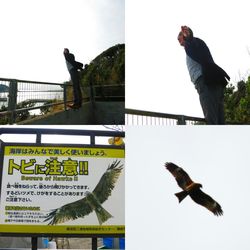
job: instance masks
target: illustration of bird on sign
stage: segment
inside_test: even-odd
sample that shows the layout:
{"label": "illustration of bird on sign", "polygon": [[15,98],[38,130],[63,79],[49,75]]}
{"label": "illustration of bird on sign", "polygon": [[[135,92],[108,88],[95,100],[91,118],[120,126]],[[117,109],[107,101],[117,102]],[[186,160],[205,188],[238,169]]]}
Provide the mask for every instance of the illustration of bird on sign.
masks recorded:
{"label": "illustration of bird on sign", "polygon": [[85,197],[75,202],[69,203],[51,211],[47,216],[47,218],[43,221],[49,221],[49,225],[54,225],[58,224],[63,223],[70,220],[74,220],[78,218],[82,218],[86,216],[94,211],[96,214],[100,225],[101,225],[113,216],[108,211],[103,208],[102,204],[108,199],[111,194],[120,175],[123,168],[123,165],[117,160],[110,164],[107,169],[100,179],[98,183],[92,192],[85,192]]}

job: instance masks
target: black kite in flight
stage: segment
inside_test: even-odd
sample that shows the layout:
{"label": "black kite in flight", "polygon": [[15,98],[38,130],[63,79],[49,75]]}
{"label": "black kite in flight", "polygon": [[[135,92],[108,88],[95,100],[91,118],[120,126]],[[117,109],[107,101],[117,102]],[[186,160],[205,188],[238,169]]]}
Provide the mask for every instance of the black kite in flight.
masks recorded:
{"label": "black kite in flight", "polygon": [[202,191],[201,192],[202,184],[193,182],[189,176],[183,169],[172,163],[165,163],[165,165],[166,169],[170,171],[171,173],[175,178],[179,186],[179,187],[183,189],[184,190],[180,192],[175,194],[180,202],[188,195],[190,196],[193,201],[203,206],[212,212],[217,216],[222,215],[223,213],[221,206],[211,197]]}

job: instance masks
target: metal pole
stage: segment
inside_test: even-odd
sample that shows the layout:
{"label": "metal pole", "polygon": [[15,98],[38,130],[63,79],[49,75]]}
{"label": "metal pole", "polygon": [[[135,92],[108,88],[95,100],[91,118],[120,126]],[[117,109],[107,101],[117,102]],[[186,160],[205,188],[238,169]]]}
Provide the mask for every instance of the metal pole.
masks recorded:
{"label": "metal pole", "polygon": [[92,80],[89,85],[90,87],[90,102],[93,103],[94,103],[95,99],[94,87],[92,83]]}
{"label": "metal pole", "polygon": [[120,242],[119,238],[113,238],[113,249],[120,249],[119,242]]}
{"label": "metal pole", "polygon": [[91,145],[95,145],[95,134],[92,133],[90,136],[90,143]]}
{"label": "metal pole", "polygon": [[32,250],[37,250],[38,248],[37,244],[38,240],[37,237],[33,237],[31,238]]}
{"label": "metal pole", "polygon": [[178,119],[177,121],[177,125],[186,125],[186,123],[185,116],[181,115]]}
{"label": "metal pole", "polygon": [[92,81],[92,79],[89,85],[90,89],[90,112],[89,110],[90,114],[90,122],[93,124],[97,123],[96,122],[95,107],[95,86],[93,86]]}
{"label": "metal pole", "polygon": [[66,112],[67,106],[66,107],[67,100],[67,86],[65,83],[63,87],[64,93],[63,92],[64,98],[63,96],[64,100],[64,109]]}
{"label": "metal pole", "polygon": [[12,111],[11,112],[9,116],[9,124],[13,124],[15,121],[15,115],[14,110],[16,109],[17,95],[17,81],[15,80],[11,80],[9,86],[9,94],[8,107],[8,111]]}
{"label": "metal pole", "polygon": [[41,133],[37,133],[36,136],[36,142],[37,144],[41,144]]}
{"label": "metal pole", "polygon": [[92,239],[92,250],[97,250],[97,239],[98,238],[94,237]]}

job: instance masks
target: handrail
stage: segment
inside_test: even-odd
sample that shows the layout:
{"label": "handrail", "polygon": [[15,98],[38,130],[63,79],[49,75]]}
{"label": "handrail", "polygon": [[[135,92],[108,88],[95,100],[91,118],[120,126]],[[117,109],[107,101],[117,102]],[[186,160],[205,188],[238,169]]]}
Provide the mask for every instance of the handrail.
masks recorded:
{"label": "handrail", "polygon": [[[90,144],[94,145],[95,143],[95,138],[98,137],[120,137],[124,138],[125,137],[125,133],[124,131],[94,130],[73,129],[60,129],[48,128],[50,129],[44,128],[21,128],[3,127],[5,128],[0,128],[0,135],[7,134],[34,134],[38,137],[36,141],[40,143],[41,141],[41,135],[61,135],[82,136],[90,136],[91,140],[90,139]],[[124,147],[123,145],[121,146],[116,146],[119,147]]]}
{"label": "handrail", "polygon": [[7,81],[11,82],[9,81],[14,81],[22,83],[32,83],[39,84],[54,85],[64,85],[64,83],[60,83],[46,82],[39,81],[23,80],[18,79],[6,78],[0,78],[0,81]]}
{"label": "handrail", "polygon": [[46,107],[50,107],[60,105],[67,103],[73,102],[71,101],[67,101],[65,102],[60,102],[49,104],[42,105],[40,106],[25,108],[18,109],[11,111],[4,111],[0,112],[0,116],[3,116],[8,115],[13,113],[17,114],[22,112],[27,111],[33,110]]}
{"label": "handrail", "polygon": [[176,121],[178,125],[185,125],[187,121],[191,121],[196,122],[205,123],[205,119],[203,118],[196,117],[183,115],[173,114],[163,113],[159,112],[145,111],[141,110],[131,109],[126,108],[125,110],[125,114],[128,115],[142,116],[149,117],[159,118],[172,119]]}
{"label": "handrail", "polygon": [[[6,82],[4,85],[8,86],[8,91],[3,92],[5,99],[1,98],[6,101],[4,102],[8,101],[7,110],[0,112],[0,117],[8,116],[8,123],[11,124],[15,123],[16,119],[15,115],[22,112],[34,110],[42,108],[47,108],[55,106],[64,104],[64,110],[67,111],[67,103],[73,102],[73,100],[67,100],[67,95],[66,93],[68,86],[72,86],[72,84],[68,82],[64,83],[46,82],[25,80],[6,78],[0,78],[0,82]],[[27,93],[59,93],[61,101],[44,105],[16,109],[17,102],[19,95],[16,93],[20,93],[21,98]],[[119,92],[114,94],[109,91],[108,92],[98,94],[98,88],[105,88],[103,89],[112,88],[124,88],[125,84],[114,85],[110,84],[100,85],[95,85],[89,84],[89,86],[81,86],[90,90],[87,92],[87,96],[83,97],[83,101],[86,99],[92,103],[98,100],[105,100],[103,101],[112,100],[125,100],[125,94]],[[39,87],[43,89],[33,89],[35,88],[28,89],[26,84],[22,89],[22,84],[20,89],[18,89],[20,83],[23,84],[25,83],[30,84],[38,84],[54,86],[60,86],[62,89],[55,89],[47,90],[42,87]],[[33,103],[38,103],[45,102],[50,100],[50,98],[44,99],[37,97],[32,102],[33,98],[28,98],[29,101]],[[23,102],[27,102],[26,98]]]}

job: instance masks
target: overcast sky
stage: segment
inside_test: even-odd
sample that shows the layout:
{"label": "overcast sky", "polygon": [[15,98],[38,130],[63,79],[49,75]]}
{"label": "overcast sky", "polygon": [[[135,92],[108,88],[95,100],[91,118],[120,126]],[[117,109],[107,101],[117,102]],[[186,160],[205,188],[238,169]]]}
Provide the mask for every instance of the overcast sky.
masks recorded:
{"label": "overcast sky", "polygon": [[126,0],[126,40],[127,48],[126,103],[126,107],[144,110],[197,116],[203,117],[197,93],[190,79],[186,65],[185,52],[176,39],[182,25],[186,25],[192,28],[194,35],[204,40],[207,44],[211,52],[216,63],[224,69],[231,77],[233,83],[245,77],[250,71],[250,56],[249,52],[250,46],[250,39],[249,24],[248,20],[250,3],[246,0],[231,1],[233,0],[208,1],[188,0],[190,1],[179,0],[175,1],[155,0],[136,0],[138,1]]}
{"label": "overcast sky", "polygon": [[[41,126],[29,125],[23,126],[17,125],[13,125],[11,126],[0,126],[3,128],[19,128],[17,129],[24,128],[32,128],[53,129],[57,129],[86,130],[90,130],[113,131],[124,131],[124,126],[120,125],[115,126],[115,125],[106,126],[100,125],[75,125],[67,126],[63,125],[49,126]],[[43,135],[42,138],[42,143],[69,144],[90,144],[90,137],[88,136],[78,136],[58,135]],[[0,134],[0,140],[7,142],[35,143],[36,139],[35,135],[24,134],[26,135],[20,134]],[[107,140],[111,137],[96,137],[95,139],[95,143],[98,144],[105,145],[109,144]]]}
{"label": "overcast sky", "polygon": [[[243,249],[249,249],[249,237],[250,203],[249,192],[250,188],[249,147],[250,131],[249,127],[220,127],[216,126],[212,127],[136,127],[128,126],[126,130],[127,143],[126,148],[126,235],[127,242],[126,249],[130,250],[139,249],[149,250],[156,249],[186,250],[197,249],[207,250],[214,249],[228,250]],[[219,202],[225,214],[221,217],[215,216],[205,208],[195,203],[188,196],[180,205],[174,193],[181,191],[174,178],[164,167],[165,162],[173,162],[183,168],[193,180],[203,184],[202,190]]]}
{"label": "overcast sky", "polygon": [[66,46],[71,52],[75,54],[76,60],[80,61],[85,64],[88,63],[105,50],[114,45],[125,42],[125,33],[124,29],[125,13],[124,0],[37,0],[0,0],[1,44],[0,77],[5,78],[13,78],[29,80],[56,82],[63,82],[69,80],[69,75],[67,71],[63,54],[63,50]]}

